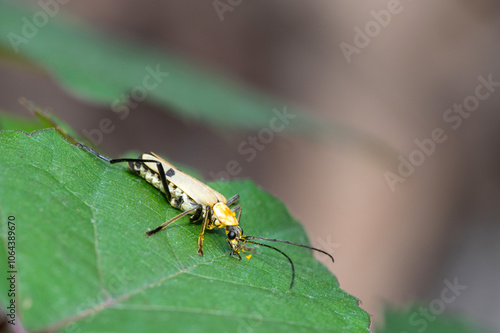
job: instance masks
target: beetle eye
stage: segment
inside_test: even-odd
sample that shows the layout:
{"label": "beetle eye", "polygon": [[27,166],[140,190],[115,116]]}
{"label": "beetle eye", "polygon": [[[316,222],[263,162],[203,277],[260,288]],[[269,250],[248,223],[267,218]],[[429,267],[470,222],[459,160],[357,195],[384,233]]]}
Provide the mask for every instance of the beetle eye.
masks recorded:
{"label": "beetle eye", "polygon": [[235,239],[236,237],[236,233],[234,231],[230,231],[228,234],[228,239]]}

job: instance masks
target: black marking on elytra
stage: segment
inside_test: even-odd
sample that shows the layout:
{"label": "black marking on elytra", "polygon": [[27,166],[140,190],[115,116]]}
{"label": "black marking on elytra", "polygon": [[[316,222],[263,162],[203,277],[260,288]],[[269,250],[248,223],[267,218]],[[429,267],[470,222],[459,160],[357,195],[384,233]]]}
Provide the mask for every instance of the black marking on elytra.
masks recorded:
{"label": "black marking on elytra", "polygon": [[167,169],[166,175],[167,177],[171,177],[175,175],[175,172],[171,167],[168,171]]}

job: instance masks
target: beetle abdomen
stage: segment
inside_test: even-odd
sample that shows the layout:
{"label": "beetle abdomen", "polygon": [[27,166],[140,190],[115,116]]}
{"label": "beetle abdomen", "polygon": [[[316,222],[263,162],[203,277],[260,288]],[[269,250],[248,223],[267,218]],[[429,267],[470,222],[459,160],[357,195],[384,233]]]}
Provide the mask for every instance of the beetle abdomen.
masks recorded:
{"label": "beetle abdomen", "polygon": [[129,162],[128,164],[130,169],[135,173],[146,180],[149,183],[167,195],[167,197],[170,197],[170,205],[177,209],[184,211],[191,209],[199,205],[191,199],[186,193],[172,183],[166,180],[167,186],[168,184],[166,191],[163,185],[162,181],[158,173],[154,172],[148,168],[142,163],[138,162]]}

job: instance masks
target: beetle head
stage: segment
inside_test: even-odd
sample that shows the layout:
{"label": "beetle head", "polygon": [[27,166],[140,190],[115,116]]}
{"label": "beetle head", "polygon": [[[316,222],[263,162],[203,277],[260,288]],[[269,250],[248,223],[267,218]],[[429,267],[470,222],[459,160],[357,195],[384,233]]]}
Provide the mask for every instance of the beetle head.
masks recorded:
{"label": "beetle head", "polygon": [[228,238],[228,242],[231,248],[231,256],[239,260],[241,260],[241,255],[240,257],[239,252],[241,247],[240,238],[241,240],[243,234],[243,230],[238,226],[230,226],[226,227],[226,233]]}

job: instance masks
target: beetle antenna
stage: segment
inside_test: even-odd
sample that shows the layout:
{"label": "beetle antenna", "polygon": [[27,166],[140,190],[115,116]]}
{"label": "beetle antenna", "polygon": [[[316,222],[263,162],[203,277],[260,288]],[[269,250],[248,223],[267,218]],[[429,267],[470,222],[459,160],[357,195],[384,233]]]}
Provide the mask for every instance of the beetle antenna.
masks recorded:
{"label": "beetle antenna", "polygon": [[101,159],[107,162],[111,163],[112,159],[109,158],[97,152],[93,149],[89,147],[78,142],[76,142],[75,145],[81,149],[85,150],[96,156]]}
{"label": "beetle antenna", "polygon": [[[289,290],[291,290],[293,286],[295,277],[295,270],[293,262],[289,256],[280,250],[274,247],[269,245],[256,242],[248,240],[248,236],[245,236],[247,237],[241,239],[242,241],[246,243],[250,243],[266,247],[273,249],[280,253],[287,258],[290,263],[292,270],[292,277],[290,285]],[[253,236],[252,239],[254,239]]]}
{"label": "beetle antenna", "polygon": [[332,255],[327,252],[317,248],[302,244],[292,242],[284,240],[265,238],[261,237],[245,236],[245,239],[256,240],[263,240],[268,241],[279,242],[293,245],[310,249],[324,254],[331,258],[332,262],[334,262],[334,259]]}

